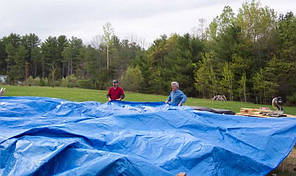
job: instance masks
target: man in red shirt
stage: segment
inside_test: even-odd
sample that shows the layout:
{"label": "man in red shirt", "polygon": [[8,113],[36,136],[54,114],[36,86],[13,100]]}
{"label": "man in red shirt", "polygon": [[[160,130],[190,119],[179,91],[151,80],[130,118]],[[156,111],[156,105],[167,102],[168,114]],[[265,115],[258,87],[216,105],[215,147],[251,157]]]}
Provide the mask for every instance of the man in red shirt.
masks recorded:
{"label": "man in red shirt", "polygon": [[119,82],[118,84],[118,80],[113,80],[113,86],[109,88],[107,96],[109,102],[110,101],[115,100],[119,100],[119,101],[123,99],[124,99],[125,96],[124,91],[121,87],[118,86]]}

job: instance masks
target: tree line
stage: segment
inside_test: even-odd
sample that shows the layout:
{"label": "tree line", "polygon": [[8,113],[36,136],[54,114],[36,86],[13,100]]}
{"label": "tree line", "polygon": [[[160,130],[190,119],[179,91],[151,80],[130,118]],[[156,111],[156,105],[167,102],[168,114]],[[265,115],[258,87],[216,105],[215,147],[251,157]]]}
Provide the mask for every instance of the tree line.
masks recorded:
{"label": "tree line", "polygon": [[22,36],[14,33],[0,39],[0,74],[8,75],[7,83],[12,84],[20,83],[31,85],[66,86],[70,87],[79,86],[84,88],[103,89],[110,85],[110,79],[119,78],[126,69],[130,62],[136,57],[137,53],[143,50],[137,43],[126,40],[120,40],[114,33],[111,26],[108,22],[104,27],[104,33],[101,38],[102,40],[96,43],[96,47],[89,45],[85,45],[81,39],[74,37],[68,39],[64,34],[57,37],[49,36],[43,43],[36,34],[29,34]]}
{"label": "tree line", "polygon": [[282,96],[291,104],[296,104],[296,32],[296,17],[292,12],[277,15],[275,11],[267,7],[262,7],[258,1],[253,1],[243,3],[236,15],[230,6],[225,6],[221,14],[215,18],[208,26],[204,28],[204,20],[200,20],[199,32],[185,35],[173,34],[169,36],[163,35],[156,39],[150,47],[146,49],[142,48],[137,42],[119,39],[114,33],[110,22],[103,26],[103,33],[96,44],[85,45],[81,39],[75,37],[69,38],[63,35],[56,37],[49,36],[43,43],[36,34],[29,34],[22,36],[15,34],[11,34],[0,39],[0,74],[8,75],[8,82],[15,85],[20,81],[25,84],[40,85],[78,87],[98,89],[106,89],[113,79],[119,79],[123,88],[127,90],[149,93],[167,94],[170,89],[170,82],[175,80],[179,82],[182,90],[189,96],[210,98],[218,94],[223,94],[230,100],[248,101],[258,103],[269,103],[274,96]]}

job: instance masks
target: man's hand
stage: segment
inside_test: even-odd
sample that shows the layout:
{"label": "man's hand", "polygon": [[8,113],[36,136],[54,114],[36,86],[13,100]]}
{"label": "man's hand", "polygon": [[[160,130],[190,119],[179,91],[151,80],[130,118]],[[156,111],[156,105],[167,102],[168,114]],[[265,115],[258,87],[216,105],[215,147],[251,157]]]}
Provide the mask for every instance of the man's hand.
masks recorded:
{"label": "man's hand", "polygon": [[167,104],[168,102],[166,99],[165,103]]}
{"label": "man's hand", "polygon": [[182,103],[179,103],[178,106],[182,106]]}
{"label": "man's hand", "polygon": [[181,172],[176,175],[177,176],[187,176],[185,172]]}
{"label": "man's hand", "polygon": [[108,99],[109,103],[111,100],[110,96]]}
{"label": "man's hand", "polygon": [[121,98],[119,98],[115,100],[121,101]]}

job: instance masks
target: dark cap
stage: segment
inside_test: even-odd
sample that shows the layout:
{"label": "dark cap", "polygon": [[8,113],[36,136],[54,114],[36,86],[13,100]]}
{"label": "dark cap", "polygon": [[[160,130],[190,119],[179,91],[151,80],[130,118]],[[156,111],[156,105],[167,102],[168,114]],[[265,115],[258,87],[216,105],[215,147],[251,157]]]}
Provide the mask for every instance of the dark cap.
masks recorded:
{"label": "dark cap", "polygon": [[118,80],[113,80],[113,83],[119,83]]}

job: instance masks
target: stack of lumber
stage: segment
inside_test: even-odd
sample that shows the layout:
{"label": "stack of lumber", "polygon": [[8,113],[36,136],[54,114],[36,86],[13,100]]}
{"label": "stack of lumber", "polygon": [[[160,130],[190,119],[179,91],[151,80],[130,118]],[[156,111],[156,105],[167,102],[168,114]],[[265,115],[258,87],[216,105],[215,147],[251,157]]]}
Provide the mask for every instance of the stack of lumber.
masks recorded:
{"label": "stack of lumber", "polygon": [[[267,108],[262,108],[258,109],[254,108],[241,108],[239,113],[236,113],[236,115],[245,116],[262,117],[272,117],[272,116],[268,114],[273,114],[276,112],[274,111],[273,111]],[[282,117],[296,117],[295,115],[285,114],[283,114]]]}

